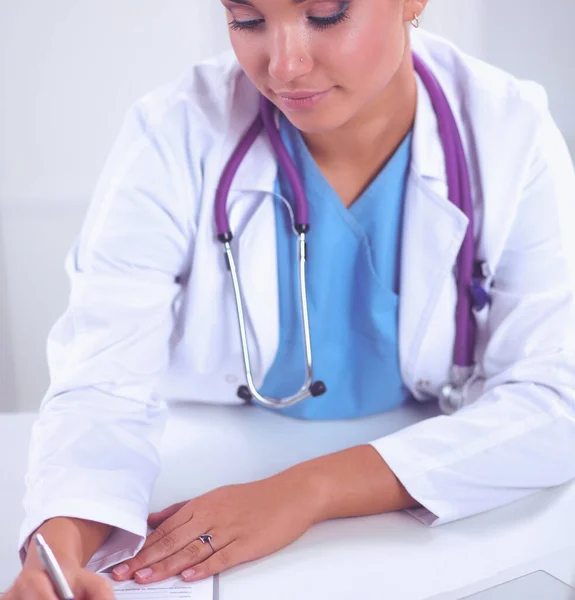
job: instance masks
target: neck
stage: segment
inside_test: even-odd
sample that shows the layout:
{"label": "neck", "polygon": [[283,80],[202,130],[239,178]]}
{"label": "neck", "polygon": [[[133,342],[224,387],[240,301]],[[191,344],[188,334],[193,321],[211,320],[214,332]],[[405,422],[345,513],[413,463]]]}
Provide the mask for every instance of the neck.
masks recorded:
{"label": "neck", "polygon": [[344,164],[348,166],[363,165],[376,162],[383,164],[389,159],[413,125],[417,102],[417,87],[411,54],[408,48],[398,70],[385,90],[374,101],[367,105],[350,120],[338,129],[324,133],[303,134],[303,137],[310,152],[318,164],[329,166]]}

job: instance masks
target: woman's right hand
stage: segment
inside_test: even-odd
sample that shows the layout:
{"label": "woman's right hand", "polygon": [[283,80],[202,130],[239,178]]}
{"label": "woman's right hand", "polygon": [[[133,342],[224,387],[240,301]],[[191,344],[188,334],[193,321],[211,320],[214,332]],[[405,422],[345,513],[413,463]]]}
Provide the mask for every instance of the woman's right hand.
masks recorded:
{"label": "woman's right hand", "polygon": [[[49,578],[42,569],[30,568],[24,568],[12,586],[1,600],[60,600],[57,595]],[[114,600],[114,595],[111,583],[98,575],[76,566],[67,567],[62,564],[62,569],[74,596],[74,600]]]}
{"label": "woman's right hand", "polygon": [[[111,583],[98,575],[83,568],[110,533],[112,527],[96,522],[65,517],[59,517],[45,521],[37,531],[41,533],[53,552],[74,595],[74,600],[114,600]],[[26,556],[23,570],[2,600],[59,600],[51,582],[44,570],[33,544]]]}

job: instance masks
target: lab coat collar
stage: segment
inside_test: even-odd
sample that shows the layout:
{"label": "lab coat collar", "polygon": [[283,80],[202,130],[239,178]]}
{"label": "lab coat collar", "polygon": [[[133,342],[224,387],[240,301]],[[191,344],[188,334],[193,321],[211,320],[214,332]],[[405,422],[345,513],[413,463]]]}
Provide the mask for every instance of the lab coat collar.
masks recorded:
{"label": "lab coat collar", "polygon": [[[278,165],[271,144],[267,135],[261,134],[246,155],[237,172],[232,185],[231,191],[244,192],[264,192],[273,193],[278,171]],[[237,74],[234,92],[231,96],[233,100],[230,109],[230,130],[227,137],[228,154],[236,147],[243,135],[259,114],[260,99],[259,92],[243,72]]]}
{"label": "lab coat collar", "polygon": [[[417,100],[416,113],[413,131],[411,162],[411,170],[422,178],[429,180],[438,194],[448,200],[447,191],[446,164],[439,134],[437,118],[429,95],[420,77],[416,73],[417,93]],[[411,41],[412,49],[432,71],[434,62],[427,49],[420,41],[416,32],[412,32]],[[440,81],[441,88],[446,92],[447,82]],[[433,73],[435,77],[440,79],[437,73]]]}
{"label": "lab coat collar", "polygon": [[411,171],[420,177],[430,181],[437,193],[447,199],[447,183],[445,158],[438,130],[438,124],[431,100],[423,83],[420,78],[416,75],[417,87],[417,101],[416,114],[413,129],[413,134],[411,152]]}

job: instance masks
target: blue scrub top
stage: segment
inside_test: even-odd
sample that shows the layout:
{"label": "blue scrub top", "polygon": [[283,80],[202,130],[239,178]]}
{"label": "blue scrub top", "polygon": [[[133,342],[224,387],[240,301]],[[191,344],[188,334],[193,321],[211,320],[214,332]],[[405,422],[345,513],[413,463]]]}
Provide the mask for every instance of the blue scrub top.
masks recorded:
{"label": "blue scrub top", "polygon": [[[358,417],[390,410],[405,402],[409,394],[400,376],[398,342],[399,267],[403,204],[410,157],[411,133],[406,137],[387,164],[350,208],[346,207],[321,172],[307,148],[299,131],[281,114],[280,125],[281,136],[302,177],[309,204],[310,231],[307,237],[308,249],[307,276],[309,315],[315,381],[321,378],[327,386],[327,392],[321,397],[309,398],[290,408],[280,409],[282,414],[308,419],[338,419]],[[283,399],[297,392],[305,379],[305,362],[298,281],[298,248],[289,211],[280,198],[276,197],[276,214],[280,334],[277,354],[260,391],[265,395]],[[279,172],[275,191],[294,205],[293,195],[284,174]]]}

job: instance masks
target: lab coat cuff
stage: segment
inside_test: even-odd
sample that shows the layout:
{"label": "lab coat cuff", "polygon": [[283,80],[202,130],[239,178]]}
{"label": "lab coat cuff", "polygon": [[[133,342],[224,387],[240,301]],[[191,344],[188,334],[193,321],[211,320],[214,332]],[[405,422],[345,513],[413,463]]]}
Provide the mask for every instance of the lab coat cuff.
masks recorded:
{"label": "lab coat cuff", "polygon": [[99,573],[136,555],[144,544],[148,529],[146,519],[121,510],[104,503],[80,499],[60,501],[28,516],[23,523],[20,530],[19,553],[20,560],[24,565],[32,533],[46,521],[53,518],[64,517],[83,519],[103,523],[114,527],[108,538],[90,560],[86,568],[93,572]]}
{"label": "lab coat cuff", "polygon": [[421,506],[413,509],[406,509],[406,512],[427,526],[436,526],[456,519],[453,509],[447,501],[443,500],[435,489],[428,473],[420,469],[416,470],[416,465],[421,465],[422,461],[410,445],[405,444],[396,433],[374,441],[370,444],[380,455],[408,492]]}

